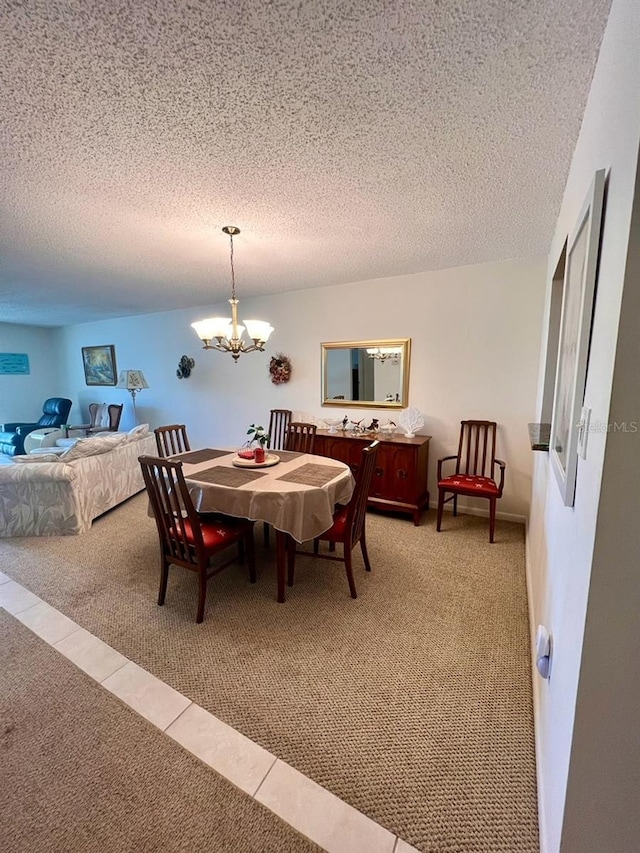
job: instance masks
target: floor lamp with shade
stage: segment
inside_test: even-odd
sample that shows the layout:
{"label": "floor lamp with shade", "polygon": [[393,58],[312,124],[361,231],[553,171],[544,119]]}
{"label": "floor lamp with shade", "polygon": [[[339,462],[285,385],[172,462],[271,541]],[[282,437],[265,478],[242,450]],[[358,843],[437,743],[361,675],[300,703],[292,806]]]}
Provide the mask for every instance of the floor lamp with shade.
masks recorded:
{"label": "floor lamp with shade", "polygon": [[124,388],[130,392],[132,396],[134,423],[135,427],[137,424],[136,399],[136,394],[141,390],[150,388],[143,373],[141,370],[122,370],[119,379],[117,386],[119,388]]}

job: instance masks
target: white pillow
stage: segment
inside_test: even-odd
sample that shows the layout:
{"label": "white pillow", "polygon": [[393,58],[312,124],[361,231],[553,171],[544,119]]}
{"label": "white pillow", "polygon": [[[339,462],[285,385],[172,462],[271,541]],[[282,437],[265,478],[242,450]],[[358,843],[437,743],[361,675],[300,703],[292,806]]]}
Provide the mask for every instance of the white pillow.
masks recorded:
{"label": "white pillow", "polygon": [[142,424],[135,427],[128,431],[129,440],[137,440],[141,438],[145,435],[149,433],[149,424]]}
{"label": "white pillow", "polygon": [[73,461],[75,459],[106,453],[125,442],[127,438],[123,435],[110,433],[107,437],[94,437],[83,439],[79,439],[76,444],[61,454],[60,459],[65,462]]}
{"label": "white pillow", "polygon": [[56,439],[56,446],[59,448],[65,448],[67,449],[75,445],[80,438],[65,438],[61,439]]}
{"label": "white pillow", "polygon": [[107,413],[107,407],[105,403],[99,403],[96,411],[94,423],[94,427],[102,426],[104,418]]}
{"label": "white pillow", "polygon": [[14,463],[29,463],[58,462],[63,454],[45,453],[41,453],[37,454],[17,455],[11,458]]}
{"label": "white pillow", "polygon": [[108,433],[102,435],[99,439],[108,449],[112,449],[124,444],[127,442],[127,438],[126,434],[109,431]]}

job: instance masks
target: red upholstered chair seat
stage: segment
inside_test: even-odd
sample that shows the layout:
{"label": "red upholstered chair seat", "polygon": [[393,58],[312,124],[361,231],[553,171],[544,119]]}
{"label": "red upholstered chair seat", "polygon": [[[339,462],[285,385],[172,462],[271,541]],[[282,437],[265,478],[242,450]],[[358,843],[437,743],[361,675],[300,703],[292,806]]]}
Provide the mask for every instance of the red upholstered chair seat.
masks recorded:
{"label": "red upholstered chair seat", "polygon": [[338,507],[334,514],[332,527],[322,533],[321,539],[332,541],[344,541],[348,512],[348,506]]}
{"label": "red upholstered chair seat", "polygon": [[470,495],[489,496],[498,496],[499,492],[499,488],[493,479],[487,477],[470,475],[464,475],[460,474],[444,478],[438,482],[438,487],[447,490],[455,490],[456,492]]}
{"label": "red upholstered chair seat", "polygon": [[[246,532],[242,525],[231,527],[225,524],[206,521],[208,522],[201,522],[200,527],[202,531],[204,545],[207,550],[214,550],[229,544],[241,538]],[[185,538],[190,545],[195,545],[191,523],[187,518],[184,522]],[[181,537],[173,527],[170,531],[171,536],[176,539]]]}

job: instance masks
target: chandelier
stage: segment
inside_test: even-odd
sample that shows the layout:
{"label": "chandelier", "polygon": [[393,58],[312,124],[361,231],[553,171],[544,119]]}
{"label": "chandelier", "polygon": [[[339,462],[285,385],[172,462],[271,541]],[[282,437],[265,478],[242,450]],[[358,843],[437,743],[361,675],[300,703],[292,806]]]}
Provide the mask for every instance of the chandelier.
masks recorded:
{"label": "chandelier", "polygon": [[[264,351],[264,345],[274,329],[268,322],[257,320],[244,320],[244,325],[238,325],[237,312],[238,301],[236,297],[235,285],[233,237],[241,232],[236,226],[226,226],[221,229],[230,239],[231,293],[231,318],[217,317],[205,319],[191,324],[198,336],[203,342],[203,349],[213,349],[225,352],[230,352],[235,362],[241,354],[256,351]],[[252,342],[249,346],[242,336],[245,329]]]}
{"label": "chandelier", "polygon": [[373,348],[367,348],[367,353],[370,358],[383,361],[394,358],[396,359],[400,357],[400,353],[398,349],[393,347],[375,347]]}

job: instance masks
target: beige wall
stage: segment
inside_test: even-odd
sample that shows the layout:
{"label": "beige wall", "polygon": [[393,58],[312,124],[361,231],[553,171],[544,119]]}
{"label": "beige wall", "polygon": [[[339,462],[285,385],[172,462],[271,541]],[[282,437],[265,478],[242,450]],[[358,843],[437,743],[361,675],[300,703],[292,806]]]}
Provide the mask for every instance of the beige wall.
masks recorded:
{"label": "beige wall", "polygon": [[[242,444],[249,423],[268,420],[270,408],[289,408],[306,417],[338,416],[341,409],[320,407],[321,341],[406,337],[412,338],[410,402],[425,414],[425,433],[433,435],[430,472],[431,494],[435,500],[435,459],[456,449],[460,419],[473,417],[492,419],[500,423],[499,452],[507,463],[506,486],[501,512],[521,520],[527,514],[531,485],[532,454],[528,442],[527,423],[533,419],[544,292],[545,259],[529,259],[472,266],[244,300],[239,280],[240,315],[268,319],[276,328],[266,352],[243,355],[235,365],[228,354],[203,351],[189,323],[225,309],[223,305],[80,325],[61,330],[69,391],[84,410],[91,400],[127,402],[122,427],[131,426],[130,395],[116,388],[86,389],[79,352],[82,345],[115,344],[118,370],[133,368],[143,369],[151,387],[138,395],[139,420],[153,424],[186,422],[194,446]],[[275,387],[268,378],[269,356],[280,350],[292,358],[293,374],[290,383]],[[175,373],[179,357],[186,353],[197,360],[190,379],[178,380]],[[386,410],[356,410],[360,415],[386,417]],[[475,502],[484,513],[487,502]]]}
{"label": "beige wall", "polygon": [[[549,279],[563,242],[573,226],[597,168],[609,170],[585,404],[593,410],[586,459],[578,462],[575,507],[564,507],[545,454],[536,455],[528,545],[528,562],[532,631],[538,622],[546,625],[554,637],[553,674],[548,682],[534,675],[542,853],[630,852],[640,836],[640,816],[637,768],[640,764],[637,712],[640,702],[637,661],[640,584],[637,520],[640,510],[638,483],[639,433],[607,433],[607,423],[638,420],[638,273],[626,268],[640,135],[640,104],[637,91],[637,70],[640,63],[640,5],[634,0],[614,0],[555,232],[548,275]],[[622,296],[630,309],[619,327]],[[630,467],[635,471],[633,478],[620,475]]]}

